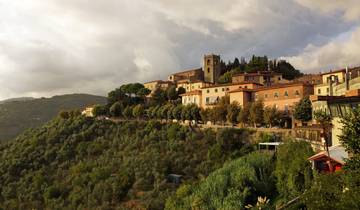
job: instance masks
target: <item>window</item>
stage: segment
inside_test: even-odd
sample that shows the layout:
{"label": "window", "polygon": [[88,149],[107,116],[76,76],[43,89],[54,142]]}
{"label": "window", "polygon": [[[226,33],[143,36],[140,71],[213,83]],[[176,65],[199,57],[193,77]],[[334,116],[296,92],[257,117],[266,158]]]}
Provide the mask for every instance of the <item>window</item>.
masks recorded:
{"label": "window", "polygon": [[219,92],[218,91],[218,89],[215,89],[215,93]]}
{"label": "window", "polygon": [[319,87],[318,92],[318,94],[321,94],[321,89]]}
{"label": "window", "polygon": [[285,104],[285,112],[288,113],[289,109],[288,104]]}
{"label": "window", "polygon": [[210,59],[207,59],[207,65],[210,65],[211,61]]}
{"label": "window", "polygon": [[192,89],[194,89],[194,86],[192,86]]}
{"label": "window", "polygon": [[267,98],[268,96],[268,94],[265,94],[264,97]]}
{"label": "window", "polygon": [[207,72],[210,73],[210,68],[207,68]]}
{"label": "window", "polygon": [[278,77],[279,82],[281,79],[281,77]]}
{"label": "window", "polygon": [[208,88],[207,93],[210,93],[210,90]]}
{"label": "window", "polygon": [[210,98],[208,97],[206,97],[206,104],[209,104],[210,102]]}
{"label": "window", "polygon": [[227,91],[229,91],[229,88],[226,88]]}
{"label": "window", "polygon": [[300,94],[298,90],[296,90],[295,93],[296,96],[299,96]]}
{"label": "window", "polygon": [[328,89],[327,87],[327,93],[331,92],[330,91],[329,87]]}
{"label": "window", "polygon": [[247,86],[244,87],[247,88]]}
{"label": "window", "polygon": [[278,98],[278,93],[276,91],[274,94],[274,98]]}
{"label": "window", "polygon": [[225,88],[222,88],[222,92],[226,91],[225,90]]}
{"label": "window", "polygon": [[289,92],[285,91],[284,96],[288,97],[288,93]]}

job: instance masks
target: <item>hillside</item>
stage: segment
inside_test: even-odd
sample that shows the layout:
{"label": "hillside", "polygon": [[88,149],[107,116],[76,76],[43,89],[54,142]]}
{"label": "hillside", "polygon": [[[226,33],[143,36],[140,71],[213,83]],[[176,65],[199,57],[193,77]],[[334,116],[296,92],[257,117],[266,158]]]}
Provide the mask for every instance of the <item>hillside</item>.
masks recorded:
{"label": "hillside", "polygon": [[21,102],[26,101],[33,100],[36,98],[30,97],[20,97],[18,98],[12,98],[0,101],[0,105],[1,104],[12,102]]}
{"label": "hillside", "polygon": [[21,135],[16,139],[0,146],[0,209],[163,209],[165,200],[174,193],[178,186],[173,180],[169,179],[170,174],[182,175],[182,183],[193,183],[221,167],[225,161],[242,156],[252,151],[252,146],[247,143],[249,139],[249,131],[240,129],[226,129],[215,132],[211,130],[200,130],[194,131],[178,124],[162,124],[157,121],[144,122],[136,121],[116,123],[109,121],[101,121],[79,116],[71,116],[67,120],[59,117],[40,128],[29,131]]}
{"label": "hillside", "polygon": [[82,109],[86,106],[96,104],[106,104],[106,98],[104,97],[84,94],[71,94],[67,95],[55,96],[51,98],[45,98],[29,100],[13,101],[8,101],[0,105],[0,140],[9,140],[13,138],[25,130],[29,128],[37,127],[52,119],[61,110]]}

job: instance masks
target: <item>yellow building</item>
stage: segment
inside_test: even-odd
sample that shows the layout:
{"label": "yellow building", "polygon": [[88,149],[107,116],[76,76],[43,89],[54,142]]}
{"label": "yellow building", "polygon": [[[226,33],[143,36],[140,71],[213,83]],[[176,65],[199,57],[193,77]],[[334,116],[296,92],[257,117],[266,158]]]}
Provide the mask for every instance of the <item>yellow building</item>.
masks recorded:
{"label": "yellow building", "polygon": [[179,96],[183,97],[182,98],[182,104],[185,105],[194,104],[200,107],[202,103],[202,91],[200,90],[193,90],[195,91],[190,91],[185,93]]}
{"label": "yellow building", "polygon": [[221,98],[227,95],[231,91],[241,88],[249,89],[253,89],[261,86],[261,84],[250,82],[242,82],[244,83],[231,84],[215,85],[208,87],[202,88],[202,103],[201,107],[205,108],[210,107],[218,103]]}
{"label": "yellow building", "polygon": [[82,115],[83,115],[87,117],[94,117],[93,111],[94,107],[92,105],[91,107],[87,107],[82,111]]}
{"label": "yellow building", "polygon": [[360,67],[356,67],[354,68],[349,68],[333,71],[331,71],[327,73],[321,74],[322,78],[322,84],[319,84],[314,87],[314,91],[315,95],[326,96],[340,96],[344,95],[347,91],[356,89],[360,88]]}
{"label": "yellow building", "polygon": [[146,88],[152,91],[152,92],[158,88],[163,89],[161,90],[165,90],[169,87],[173,85],[174,84],[170,81],[154,80],[156,81],[153,81],[147,82],[143,84],[145,88]]}
{"label": "yellow building", "polygon": [[206,83],[202,81],[198,80],[196,81],[191,82],[189,81],[180,81],[178,82],[176,88],[177,86],[177,89],[181,87],[185,89],[186,92],[194,91],[196,90],[200,90],[205,87],[207,87],[211,85],[210,83]]}

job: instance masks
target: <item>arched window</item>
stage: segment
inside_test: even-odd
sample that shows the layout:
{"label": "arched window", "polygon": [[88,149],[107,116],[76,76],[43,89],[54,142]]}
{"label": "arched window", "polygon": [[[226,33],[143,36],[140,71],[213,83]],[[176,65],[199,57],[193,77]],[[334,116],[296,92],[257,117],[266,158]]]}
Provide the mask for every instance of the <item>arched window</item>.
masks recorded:
{"label": "arched window", "polygon": [[207,65],[210,65],[211,61],[210,59],[207,59]]}
{"label": "arched window", "polygon": [[207,68],[207,72],[210,73],[210,68]]}

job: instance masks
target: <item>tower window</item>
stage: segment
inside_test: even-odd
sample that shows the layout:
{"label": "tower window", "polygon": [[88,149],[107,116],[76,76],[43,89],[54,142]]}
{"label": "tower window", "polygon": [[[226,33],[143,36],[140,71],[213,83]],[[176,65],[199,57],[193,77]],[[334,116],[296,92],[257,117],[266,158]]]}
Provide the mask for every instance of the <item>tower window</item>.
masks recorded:
{"label": "tower window", "polygon": [[210,68],[207,68],[207,72],[210,73]]}
{"label": "tower window", "polygon": [[210,59],[207,59],[207,65],[210,65],[211,62]]}

